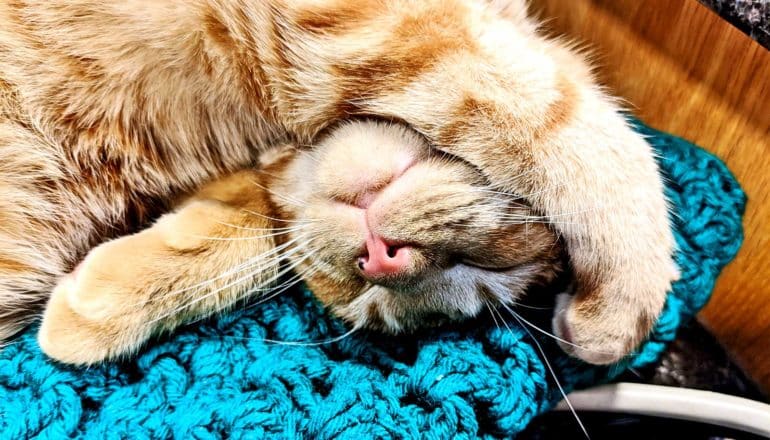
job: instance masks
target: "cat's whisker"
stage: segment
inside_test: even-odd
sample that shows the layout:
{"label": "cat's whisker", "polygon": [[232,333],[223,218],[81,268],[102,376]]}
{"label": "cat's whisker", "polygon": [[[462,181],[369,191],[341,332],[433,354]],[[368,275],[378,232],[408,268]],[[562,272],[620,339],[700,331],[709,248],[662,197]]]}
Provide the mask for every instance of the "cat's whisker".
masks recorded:
{"label": "cat's whisker", "polygon": [[503,324],[509,333],[512,333],[512,330],[508,324],[501,311],[497,308],[493,306],[492,308],[496,313],[498,317],[498,318]]}
{"label": "cat's whisker", "polygon": [[256,172],[257,172],[260,174],[264,175],[277,179],[281,179],[284,177],[267,171],[263,169],[257,169]]}
{"label": "cat's whisker", "polygon": [[319,270],[315,268],[309,268],[296,275],[285,282],[268,290],[269,294],[260,298],[259,300],[246,306],[243,310],[246,310],[269,301],[278,296],[282,293],[292,288],[301,283],[304,279],[317,273]]}
{"label": "cat's whisker", "polygon": [[307,206],[307,203],[299,200],[293,197],[283,194],[276,193],[265,186],[256,181],[250,180],[250,182],[259,188],[280,199],[299,207],[303,207]]}
{"label": "cat's whisker", "polygon": [[556,225],[580,225],[583,223],[560,221],[555,222],[544,220],[530,220],[508,219],[496,219],[498,220],[472,221],[468,224],[459,224],[453,225],[453,227],[475,229],[490,229],[499,228],[504,226],[537,224]]}
{"label": "cat's whisker", "polygon": [[[191,306],[213,296],[222,291],[250,279],[253,279],[256,274],[260,272],[259,270],[255,270],[243,277],[239,278],[206,294],[177,307],[170,312],[158,317],[150,323],[158,322],[157,321],[180,312],[191,307]],[[250,289],[242,296],[247,296],[254,293],[254,289]],[[222,309],[218,306],[212,307],[212,311]],[[238,298],[242,300],[242,297]]]}
{"label": "cat's whisker", "polygon": [[251,210],[245,208],[241,208],[242,211],[247,213],[258,217],[263,218],[280,223],[296,223],[309,224],[319,222],[321,221],[317,219],[310,219],[294,220],[282,219],[273,217]]}
{"label": "cat's whisker", "polygon": [[575,222],[557,221],[539,220],[541,219],[529,220],[524,220],[524,221],[516,219],[501,219],[497,226],[518,225],[543,224],[550,225],[581,225],[582,223]]}
{"label": "cat's whisker", "polygon": [[[246,307],[249,308],[262,304],[274,298],[279,294],[301,283],[305,278],[313,275],[319,271],[314,268],[307,268],[301,272],[297,273],[282,283],[268,288],[259,288],[258,290],[268,294],[263,296],[262,296],[255,302]],[[270,283],[264,283],[264,285],[268,285]]]}
{"label": "cat's whisker", "polygon": [[531,338],[541,355],[543,360],[560,392],[563,398],[577,422],[585,437],[590,440],[590,436],[582,421],[570,401],[567,394],[561,384],[544,350],[539,342],[525,325],[521,322],[520,318],[517,314],[513,314],[514,319],[518,321],[520,325]]}
{"label": "cat's whisker", "polygon": [[[211,297],[224,290],[234,286],[246,280],[254,278],[254,276],[261,272],[262,268],[258,268],[257,270],[251,272],[216,289],[175,308],[169,312],[164,313],[148,322],[149,325],[157,322],[170,316],[175,315],[184,310]],[[292,267],[282,272],[284,274],[293,269]],[[214,307],[213,309],[218,309],[218,307]],[[253,293],[253,290],[249,291]]]}
{"label": "cat's whisker", "polygon": [[360,327],[354,326],[350,330],[343,334],[335,337],[320,341],[284,341],[265,338],[244,337],[225,335],[222,337],[244,340],[260,340],[272,344],[292,346],[320,346],[335,343],[343,340],[352,335],[360,329]]}
{"label": "cat's whisker", "polygon": [[[599,207],[590,207],[585,209],[573,211],[564,212],[556,214],[535,216],[520,216],[522,217],[530,219],[534,218],[546,220],[579,214],[592,213],[599,210]],[[505,216],[516,216],[516,214],[506,213]]]}
{"label": "cat's whisker", "polygon": [[561,182],[558,182],[547,185],[540,189],[536,191],[528,193],[516,194],[514,195],[525,200],[530,200],[536,196],[540,196],[545,194],[545,197],[548,197],[550,193],[558,189],[560,189],[572,183],[572,182],[564,178]]}
{"label": "cat's whisker", "polygon": [[[495,289],[488,289],[492,294],[495,300],[496,298],[498,303],[503,304],[503,303],[517,307],[524,308],[532,310],[551,310],[547,307],[540,307],[524,304],[513,299],[509,297],[502,298],[497,294]],[[517,276],[513,275],[505,274],[510,281],[517,282],[518,280]],[[504,273],[499,272],[500,276]],[[490,301],[487,298],[486,301]]]}
{"label": "cat's whisker", "polygon": [[[525,323],[538,332],[546,336],[562,343],[585,351],[600,354],[613,355],[616,353],[589,349],[580,345],[567,341],[537,326],[524,318],[518,313],[516,312],[503,302],[499,302],[506,311],[507,311],[516,319]],[[635,353],[630,353],[627,357],[632,355]]]}
{"label": "cat's whisker", "polygon": [[532,310],[536,310],[541,311],[550,310],[550,308],[548,307],[541,307],[524,304],[523,303],[512,300],[508,299],[510,300],[506,300],[508,304],[518,308],[522,308]]}
{"label": "cat's whisker", "polygon": [[289,288],[299,283],[306,277],[312,275],[318,271],[313,265],[300,272],[295,273],[292,277],[280,284],[273,286],[272,283],[276,281],[288,273],[305,263],[311,254],[310,254],[299,257],[296,261],[274,276],[271,279],[263,281],[255,290],[271,294],[266,297],[261,298],[254,304],[260,304],[274,297],[273,292],[278,289]]}
{"label": "cat's whisker", "polygon": [[[505,179],[493,182],[492,186],[499,188],[501,187],[516,186],[516,183],[527,177],[537,173],[541,173],[543,169],[549,168],[549,164],[545,161],[539,164],[535,167],[531,167],[515,176],[511,176]],[[568,179],[564,178],[559,181],[553,182],[548,186],[548,190],[556,189],[569,183]],[[503,190],[505,192],[515,196],[518,194],[512,192]],[[519,197],[525,198],[529,197],[518,193]],[[529,195],[539,194],[537,193],[531,193]]]}
{"label": "cat's whisker", "polygon": [[[231,304],[236,304],[242,301],[246,298],[260,292],[268,293],[270,294],[251,304],[247,305],[244,309],[245,310],[265,302],[277,296],[281,293],[300,283],[305,277],[314,274],[310,270],[306,270],[297,274],[285,282],[277,286],[265,287],[289,272],[290,272],[303,262],[299,261],[288,267],[285,268],[273,276],[271,279],[262,281],[259,286],[246,290],[235,299]],[[205,314],[192,321],[187,323],[190,324],[198,322],[208,317],[208,314]]]}
{"label": "cat's whisker", "polygon": [[313,341],[309,342],[301,341],[282,341],[270,339],[264,339],[265,342],[274,344],[294,346],[316,346],[325,345],[338,342],[343,340],[352,335],[360,329],[358,327],[354,327],[347,332],[343,334],[336,337],[327,339],[322,341]]}
{"label": "cat's whisker", "polygon": [[[531,338],[535,344],[543,360],[559,390],[584,434],[586,438],[591,439],[581,420],[574,409],[555,372],[547,358],[547,356],[539,341],[534,336],[530,331],[521,321],[523,319],[509,308],[502,302],[500,302],[512,315],[519,323],[519,324]],[[509,333],[513,334],[513,331],[498,309],[499,316]]]}
{"label": "cat's whisker", "polygon": [[[259,265],[264,265],[268,263],[272,263],[274,259],[273,255],[278,254],[283,258],[281,252],[296,242],[305,238],[300,236],[257,256],[252,257],[217,276],[188,287],[167,292],[161,295],[148,298],[139,303],[133,305],[133,307],[141,307],[145,306],[149,303],[156,302],[175,295],[186,293],[193,290],[202,288],[216,281],[242,271],[248,268]],[[265,260],[268,256],[271,259]]]}
{"label": "cat's whisker", "polygon": [[256,240],[280,236],[292,233],[303,229],[303,227],[299,226],[294,229],[289,229],[282,231],[272,233],[268,234],[249,236],[233,237],[222,237],[202,236],[195,234],[185,234],[188,236],[200,239],[216,241],[247,241]]}
{"label": "cat's whisker", "polygon": [[[493,197],[488,197],[473,202],[473,203],[466,206],[457,207],[456,212],[468,212],[475,213],[482,209],[491,214],[496,215],[499,213],[505,212],[510,209],[510,205],[508,201],[504,201]],[[444,200],[451,200],[451,196]]]}
{"label": "cat's whisker", "polygon": [[644,377],[641,373],[641,372],[636,369],[637,368],[629,367],[628,370],[630,372],[635,376],[640,379],[644,379]]}
{"label": "cat's whisker", "polygon": [[[501,196],[505,197],[507,203],[514,202],[521,204],[521,206],[528,206],[524,203],[518,200],[524,199],[516,194],[508,192],[496,190],[492,188],[488,187],[471,187],[473,188],[464,191],[460,194],[476,193],[486,195],[491,195],[487,197],[496,196]],[[493,198],[495,200],[500,200],[497,198]]]}
{"label": "cat's whisker", "polygon": [[[573,213],[556,214],[554,219],[548,216],[517,214],[507,213],[498,211],[497,207],[492,207],[488,214],[490,218],[483,221],[476,219],[468,224],[459,226],[474,228],[492,228],[509,225],[539,223],[554,225],[580,225],[583,223],[571,221],[561,221],[557,218],[564,217],[578,213],[591,212],[590,209]],[[476,217],[483,213],[484,206],[475,206],[460,208],[454,211],[454,214],[460,214],[465,213],[472,214]]]}
{"label": "cat's whisker", "polygon": [[290,227],[278,228],[267,227],[261,228],[256,228],[239,225],[217,220],[216,223],[233,228],[239,230],[244,230],[258,232],[286,231],[293,231],[300,227],[294,226]]}
{"label": "cat's whisker", "polygon": [[[564,178],[559,181],[552,182],[536,191],[527,193],[518,193],[504,190],[504,188],[500,190],[488,189],[491,193],[505,196],[520,200],[529,200],[536,196],[547,194],[555,190],[562,188],[571,182],[569,179]],[[537,169],[531,169],[518,175],[507,179],[503,181],[495,182],[492,186],[495,188],[505,187],[531,173],[538,171]],[[544,168],[546,166],[542,164],[540,168]]]}
{"label": "cat's whisker", "polygon": [[[280,263],[280,261],[285,260],[297,254],[301,255],[307,246],[304,242],[296,246],[291,246],[294,243],[286,243],[290,248],[290,250],[284,253],[280,253],[276,256],[272,257],[267,263],[273,264],[274,263]],[[295,262],[281,269],[269,279],[261,282],[259,286],[265,286],[270,284],[298,266],[304,261],[304,257],[298,257]],[[296,239],[291,241],[302,240],[307,237],[297,237]],[[264,287],[258,287],[258,289],[262,289]]]}
{"label": "cat's whisker", "polygon": [[[543,162],[534,167],[529,167],[524,171],[520,172],[520,173],[495,182],[493,186],[498,187],[504,187],[513,185],[524,178],[534,174],[539,173],[544,169],[548,167],[547,163]],[[514,194],[506,191],[507,194],[512,195],[516,195]]]}
{"label": "cat's whisker", "polygon": [[512,333],[512,330],[505,319],[500,311],[497,307],[491,306],[492,311],[498,312],[497,313],[497,317],[498,316],[500,320],[510,333]]}
{"label": "cat's whisker", "polygon": [[[595,206],[579,210],[563,212],[549,215],[537,215],[521,214],[509,212],[494,212],[495,217],[516,219],[537,220],[550,221],[555,218],[567,217],[579,214],[593,213],[604,207]],[[507,210],[508,206],[503,206],[502,202],[493,199],[494,203],[479,203],[459,208],[454,212],[477,212],[481,208],[489,207],[496,211],[502,208]],[[505,201],[506,205],[511,202]]]}
{"label": "cat's whisker", "polygon": [[470,193],[462,191],[444,195],[442,199],[443,203],[450,202],[456,199],[460,199],[464,202],[462,206],[455,207],[455,212],[477,212],[481,209],[488,209],[490,213],[504,212],[510,208],[511,200],[505,200],[495,197],[483,195],[479,196],[473,195],[474,200],[467,200]]}
{"label": "cat's whisker", "polygon": [[453,224],[452,228],[477,229],[475,230],[484,229],[493,229],[507,226],[518,225],[522,225],[526,226],[532,224],[561,225],[581,225],[581,223],[571,222],[552,222],[543,220],[529,221],[500,219],[493,221],[485,221],[481,222],[477,221],[472,221],[468,224]]}
{"label": "cat's whisker", "polygon": [[519,214],[511,213],[500,213],[496,216],[501,219],[512,220],[518,220],[522,222],[545,221],[550,220],[547,217],[538,215]]}
{"label": "cat's whisker", "polygon": [[483,299],[482,301],[486,307],[490,314],[494,322],[497,329],[501,328],[496,316],[493,310],[493,307],[487,299]]}

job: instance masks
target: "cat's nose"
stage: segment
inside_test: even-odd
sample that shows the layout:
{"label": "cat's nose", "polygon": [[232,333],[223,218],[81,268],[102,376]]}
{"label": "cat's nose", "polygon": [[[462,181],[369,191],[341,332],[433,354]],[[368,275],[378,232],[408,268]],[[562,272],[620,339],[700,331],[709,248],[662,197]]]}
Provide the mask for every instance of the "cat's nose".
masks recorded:
{"label": "cat's nose", "polygon": [[412,260],[412,249],[408,246],[400,246],[388,244],[380,237],[370,234],[366,241],[366,254],[358,259],[358,266],[363,276],[371,281],[376,281],[385,278],[402,274],[409,271]]}

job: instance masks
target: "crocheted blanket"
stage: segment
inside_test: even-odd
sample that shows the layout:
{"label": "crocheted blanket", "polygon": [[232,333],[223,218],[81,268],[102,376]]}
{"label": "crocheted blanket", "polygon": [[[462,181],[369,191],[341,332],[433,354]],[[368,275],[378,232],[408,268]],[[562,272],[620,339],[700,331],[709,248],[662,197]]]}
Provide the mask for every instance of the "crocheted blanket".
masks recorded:
{"label": "crocheted blanket", "polygon": [[[670,292],[665,310],[649,340],[630,359],[611,367],[592,367],[564,355],[550,338],[513,319],[499,325],[484,317],[463,325],[396,338],[360,333],[333,340],[346,332],[344,325],[327,315],[309,293],[299,289],[253,307],[248,307],[180,329],[172,335],[154,340],[134,360],[84,369],[71,368],[51,362],[38,350],[33,327],[0,354],[0,437],[5,438],[192,438],[201,439],[242,438],[428,438],[445,439],[514,437],[535,416],[551,408],[562,397],[535,341],[540,345],[565,391],[608,381],[627,368],[654,362],[684,320],[690,319],[708,299],[718,273],[735,255],[742,241],[741,219],[746,199],[740,187],[723,163],[712,155],[683,140],[637,124],[638,129],[656,148],[667,183],[667,195],[674,207],[673,222],[679,249],[676,257],[682,276]],[[533,316],[529,322],[549,330],[548,320]],[[315,344],[283,344],[267,341],[323,341]]]}

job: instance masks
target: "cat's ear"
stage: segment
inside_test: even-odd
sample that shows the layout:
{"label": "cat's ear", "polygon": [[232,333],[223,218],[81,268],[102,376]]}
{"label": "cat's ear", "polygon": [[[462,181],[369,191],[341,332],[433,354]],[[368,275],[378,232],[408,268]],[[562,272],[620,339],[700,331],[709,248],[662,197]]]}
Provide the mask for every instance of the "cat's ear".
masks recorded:
{"label": "cat's ear", "polygon": [[249,295],[255,286],[267,286],[275,281],[278,273],[280,255],[276,255],[276,235],[270,232],[274,227],[265,188],[259,183],[260,175],[255,172],[240,172],[207,185],[174,212],[164,215],[151,227],[141,232],[105,243],[92,250],[78,268],[58,283],[45,310],[38,337],[42,350],[54,359],[71,364],[91,364],[129,354],[135,351],[152,335],[205,316],[230,306]]}

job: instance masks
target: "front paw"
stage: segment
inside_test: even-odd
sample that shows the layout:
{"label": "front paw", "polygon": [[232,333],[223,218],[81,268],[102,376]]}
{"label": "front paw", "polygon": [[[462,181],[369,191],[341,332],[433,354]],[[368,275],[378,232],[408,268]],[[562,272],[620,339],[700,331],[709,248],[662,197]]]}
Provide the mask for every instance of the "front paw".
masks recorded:
{"label": "front paw", "polygon": [[87,365],[117,357],[135,350],[151,334],[146,314],[140,305],[143,299],[134,292],[139,280],[127,272],[132,266],[125,261],[117,261],[118,256],[126,257],[124,250],[132,246],[130,236],[97,247],[76,270],[62,279],[54,290],[45,310],[38,334],[38,341],[42,351],[52,358],[68,364]]}
{"label": "front paw", "polygon": [[666,294],[670,286],[670,280],[658,284],[657,289],[648,288],[636,290],[637,296],[624,295],[626,289],[614,291],[612,285],[602,286],[603,291],[580,295],[561,294],[557,296],[552,326],[559,345],[568,354],[591,364],[604,365],[616,363],[632,353],[649,334],[661,313],[664,306]]}

